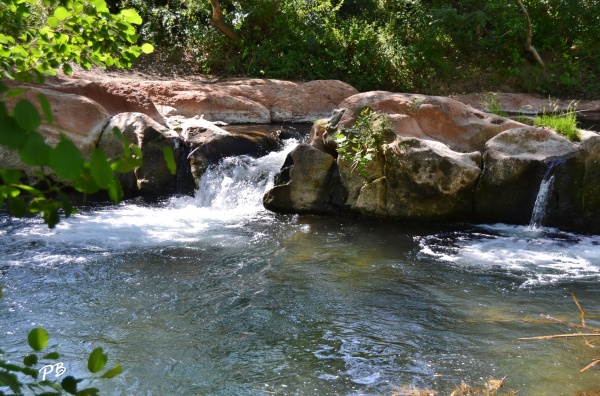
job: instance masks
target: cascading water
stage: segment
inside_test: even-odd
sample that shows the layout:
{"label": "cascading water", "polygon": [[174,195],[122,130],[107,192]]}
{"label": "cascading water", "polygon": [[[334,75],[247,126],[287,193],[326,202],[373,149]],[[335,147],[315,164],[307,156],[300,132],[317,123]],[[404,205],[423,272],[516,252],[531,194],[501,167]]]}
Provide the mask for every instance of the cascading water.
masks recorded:
{"label": "cascading water", "polygon": [[538,229],[543,226],[543,222],[546,215],[546,211],[548,202],[548,198],[553,189],[554,180],[555,180],[553,175],[548,178],[544,178],[541,183],[536,199],[533,210],[532,215],[529,226],[532,229]]}
{"label": "cascading water", "polygon": [[552,161],[548,166],[539,188],[534,205],[530,222],[529,228],[535,230],[543,226],[543,223],[547,213],[548,201],[550,196],[554,189],[554,170],[560,163],[560,161]]}

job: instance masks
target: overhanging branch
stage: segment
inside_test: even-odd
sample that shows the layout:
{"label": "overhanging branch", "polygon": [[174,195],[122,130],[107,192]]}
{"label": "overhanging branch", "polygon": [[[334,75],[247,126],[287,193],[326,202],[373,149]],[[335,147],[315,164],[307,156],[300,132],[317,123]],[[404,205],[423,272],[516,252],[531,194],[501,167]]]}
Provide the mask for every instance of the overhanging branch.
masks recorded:
{"label": "overhanging branch", "polygon": [[228,38],[235,41],[241,40],[241,37],[235,32],[231,26],[224,22],[222,14],[222,10],[220,4],[218,0],[211,0],[212,12],[212,16],[210,20],[210,24],[217,29],[224,35]]}
{"label": "overhanging branch", "polygon": [[522,1],[523,0],[517,0],[525,16],[527,24],[528,29],[526,41],[525,45],[525,49],[530,52],[538,64],[545,68],[545,64],[534,47],[532,45],[532,23],[526,8]]}

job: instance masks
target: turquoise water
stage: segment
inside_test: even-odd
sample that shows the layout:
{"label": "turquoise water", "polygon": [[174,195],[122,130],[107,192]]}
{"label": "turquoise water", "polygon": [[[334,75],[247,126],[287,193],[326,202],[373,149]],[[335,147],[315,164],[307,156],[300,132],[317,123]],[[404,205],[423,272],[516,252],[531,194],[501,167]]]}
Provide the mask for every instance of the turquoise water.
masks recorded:
{"label": "turquoise water", "polygon": [[600,328],[600,237],[505,225],[460,225],[452,227],[417,227],[408,225],[308,216],[279,216],[265,211],[259,202],[285,155],[285,151],[257,160],[243,158],[229,159],[206,175],[197,198],[181,197],[151,207],[131,202],[82,212],[50,231],[37,220],[18,220],[0,216],[0,272],[5,296],[0,302],[0,344],[14,356],[23,356],[27,331],[36,326],[44,326],[59,346],[68,375],[83,374],[88,352],[100,345],[109,353],[109,365],[120,363],[126,371],[115,379],[92,383],[108,395],[392,395],[412,386],[432,389],[447,395],[463,381],[478,385],[507,376],[506,386],[520,395],[573,395],[577,390],[600,389],[600,369],[578,372],[600,354],[579,339],[536,341],[518,341],[522,337],[575,332],[570,328],[544,320],[540,313],[579,323],[579,312],[569,293],[574,293],[586,311],[588,325]]}

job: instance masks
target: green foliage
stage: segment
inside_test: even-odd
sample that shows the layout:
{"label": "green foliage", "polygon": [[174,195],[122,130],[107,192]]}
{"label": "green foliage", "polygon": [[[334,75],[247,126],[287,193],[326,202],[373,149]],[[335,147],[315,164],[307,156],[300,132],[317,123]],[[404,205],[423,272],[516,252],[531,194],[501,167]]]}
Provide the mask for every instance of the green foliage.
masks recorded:
{"label": "green foliage", "polygon": [[[134,9],[125,9],[115,14],[111,14],[104,0],[72,0],[68,1],[48,0],[0,0],[0,69],[7,78],[14,79],[43,81],[43,74],[56,74],[55,69],[62,69],[66,74],[70,74],[72,70],[70,63],[76,63],[88,70],[93,65],[101,66],[130,67],[140,54],[153,51],[149,44],[137,45],[138,35],[134,26],[143,23],[139,15]],[[44,12],[39,12],[40,6]]]}
{"label": "green foliage", "polygon": [[[70,63],[76,63],[88,70],[93,64],[100,66],[130,67],[140,54],[153,52],[153,46],[147,42],[137,46],[138,35],[134,26],[143,23],[139,15],[134,9],[124,9],[114,14],[110,13],[105,0],[71,0],[67,1],[49,0],[0,0],[0,69],[4,78],[42,82],[45,74],[56,74],[55,69],[60,68],[68,75],[72,71]],[[40,213],[51,228],[59,221],[59,209],[68,217],[76,211],[63,191],[66,185],[83,194],[93,194],[105,189],[113,202],[118,203],[123,197],[123,192],[114,172],[128,172],[141,164],[141,152],[139,148],[127,142],[119,132],[115,132],[123,140],[124,155],[110,163],[100,150],[94,150],[88,162],[79,150],[64,134],[53,148],[38,131],[44,120],[33,103],[26,99],[19,100],[10,112],[5,101],[25,93],[23,89],[10,89],[0,81],[0,145],[17,151],[21,162],[35,168],[34,175],[38,180],[34,187],[21,182],[23,173],[15,169],[0,169],[0,209],[6,203],[11,214],[15,216],[25,216]],[[46,123],[52,124],[53,117],[49,102],[42,94],[37,96]]]}
{"label": "green foliage", "polygon": [[[576,94],[585,97],[597,97],[600,92],[600,42],[600,2],[593,0],[534,1],[524,0],[533,24],[533,43],[548,66],[543,70],[536,66],[524,46],[527,35],[527,24],[517,1],[440,1],[409,0],[387,1],[374,0],[314,1],[286,0],[255,0],[221,1],[224,19],[242,37],[241,41],[229,41],[209,24],[211,13],[210,3],[187,0],[113,0],[110,7],[131,7],[136,9],[144,21],[140,30],[140,39],[156,44],[171,59],[192,58],[205,73],[221,75],[295,79],[341,79],[362,90],[384,89],[398,91],[438,92],[442,89],[462,89],[460,84],[476,89],[498,90],[498,85],[509,84],[517,90],[558,95]],[[490,80],[477,81],[477,75],[491,75]]]}
{"label": "green foliage", "polygon": [[577,126],[575,106],[571,106],[565,111],[556,110],[556,105],[552,112],[548,113],[544,110],[542,115],[538,116],[534,120],[534,125],[542,127],[550,127],[568,139],[576,142],[581,140]]}
{"label": "green foliage", "polygon": [[[141,165],[142,154],[140,149],[126,140],[119,131],[114,131],[123,143],[124,155],[109,163],[103,152],[94,150],[89,161],[85,160],[78,148],[63,134],[55,147],[50,146],[37,130],[41,123],[42,119],[34,105],[23,98],[15,106],[13,112],[8,111],[3,101],[10,92],[0,82],[0,144],[17,151],[21,160],[25,163],[38,169],[34,173],[39,180],[34,187],[21,182],[22,171],[14,169],[0,169],[0,207],[6,202],[11,213],[16,216],[23,216],[41,213],[46,223],[52,228],[59,220],[59,209],[63,211],[68,218],[75,210],[62,190],[68,185],[82,194],[93,194],[105,189],[113,202],[118,203],[123,197],[123,191],[114,173],[125,173]],[[45,169],[51,169],[56,175],[51,179]]]}
{"label": "green foliage", "polygon": [[368,163],[374,159],[381,149],[381,145],[384,141],[384,134],[389,128],[389,120],[385,115],[373,112],[370,108],[365,108],[361,112],[353,126],[349,128],[342,128],[334,138],[339,156],[345,161],[351,162],[351,171],[357,170],[360,175],[366,176],[366,167]]}
{"label": "green foliage", "polygon": [[[38,396],[59,396],[64,394],[77,395],[99,395],[99,389],[91,387],[79,389],[79,384],[87,380],[96,379],[110,379],[123,372],[119,364],[108,370],[99,376],[85,379],[68,376],[64,377],[60,383],[56,380],[50,380],[45,378],[59,378],[67,371],[62,362],[57,362],[61,355],[57,352],[42,352],[47,346],[49,342],[49,336],[46,330],[42,328],[33,328],[27,336],[28,344],[33,351],[22,358],[22,364],[17,361],[11,361],[9,355],[0,350],[0,395],[13,395],[18,396],[26,394],[32,394]],[[95,348],[88,357],[88,371],[92,374],[96,374],[103,370],[107,363],[108,355],[103,352],[102,348]]]}

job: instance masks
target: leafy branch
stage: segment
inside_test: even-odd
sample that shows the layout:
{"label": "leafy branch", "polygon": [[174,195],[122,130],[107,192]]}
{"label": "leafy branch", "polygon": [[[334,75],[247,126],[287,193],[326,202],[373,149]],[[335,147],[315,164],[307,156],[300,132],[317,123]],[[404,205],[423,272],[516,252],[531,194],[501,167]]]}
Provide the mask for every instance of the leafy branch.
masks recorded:
{"label": "leafy branch", "polygon": [[366,167],[369,162],[373,160],[378,153],[380,153],[384,134],[386,130],[390,129],[390,121],[384,114],[377,113],[368,107],[362,110],[355,123],[351,128],[342,128],[334,138],[337,145],[337,150],[340,156],[343,160],[351,162],[351,172],[358,170],[359,175],[366,176]]}

